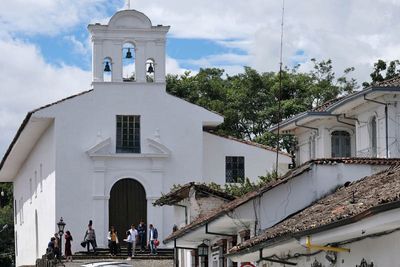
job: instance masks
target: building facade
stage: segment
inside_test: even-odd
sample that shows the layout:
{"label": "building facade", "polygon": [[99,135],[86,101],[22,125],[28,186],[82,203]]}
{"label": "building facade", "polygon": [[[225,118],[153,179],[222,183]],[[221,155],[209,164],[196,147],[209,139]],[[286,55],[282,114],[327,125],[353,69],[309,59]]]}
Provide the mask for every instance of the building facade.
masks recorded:
{"label": "building facade", "polygon": [[[338,157],[363,157],[396,158],[400,157],[399,142],[398,142],[400,130],[399,125],[400,111],[399,106],[400,78],[396,77],[344,97],[337,98],[311,110],[294,116],[282,122],[280,129],[280,133],[294,135],[298,142],[296,154],[296,161],[298,165],[312,159]],[[270,130],[275,133],[278,126],[274,126]]]}
{"label": "building facade", "polygon": [[[62,216],[74,238],[73,251],[78,250],[89,220],[93,220],[99,246],[106,247],[108,227],[114,224],[121,236],[132,224],[138,224],[141,219],[156,226],[162,239],[169,233],[176,222],[171,207],[155,207],[151,204],[175,184],[184,184],[191,181],[219,183],[238,182],[245,177],[253,180],[275,169],[274,163],[276,152],[272,149],[213,134],[202,130],[216,127],[224,121],[220,115],[167,94],[165,80],[165,53],[166,37],[169,27],[160,25],[153,26],[149,18],[136,10],[123,10],[116,13],[106,25],[97,24],[89,25],[93,47],[93,82],[90,90],[78,94],[29,112],[0,164],[0,181],[14,183],[15,233],[17,266],[34,264],[36,258],[44,254],[49,239],[57,231],[56,224]],[[292,161],[288,155],[280,153],[281,169]]]}
{"label": "building facade", "polygon": [[[310,111],[299,114],[282,122],[280,126],[281,133],[294,135],[299,143],[296,155],[297,167],[291,170],[276,181],[225,204],[168,236],[163,242],[179,251],[189,251],[198,257],[180,257],[175,266],[213,266],[217,267],[256,266],[262,267],[279,265],[290,266],[372,266],[371,262],[384,266],[396,265],[397,259],[394,255],[398,245],[395,240],[398,235],[398,210],[399,206],[397,189],[399,185],[399,144],[397,136],[400,131],[399,124],[398,95],[400,91],[400,76],[377,84],[356,93],[330,101]],[[270,131],[277,131],[277,127],[272,127]],[[207,255],[199,253],[207,249]]]}

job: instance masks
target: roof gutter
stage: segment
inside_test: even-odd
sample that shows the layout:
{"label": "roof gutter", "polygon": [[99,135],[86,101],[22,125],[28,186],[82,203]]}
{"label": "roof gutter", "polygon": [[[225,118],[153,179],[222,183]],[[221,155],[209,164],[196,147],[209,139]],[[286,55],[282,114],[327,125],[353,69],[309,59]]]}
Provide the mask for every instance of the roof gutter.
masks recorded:
{"label": "roof gutter", "polygon": [[336,118],[337,122],[347,125],[354,127],[355,127],[355,125],[350,123],[346,122],[340,120],[340,114],[335,116],[337,117]]}
{"label": "roof gutter", "polygon": [[371,99],[366,98],[367,94],[366,92],[364,95],[364,100],[379,104],[385,106],[385,129],[386,153],[386,158],[389,158],[389,154],[388,135],[388,103],[378,101]]}
{"label": "roof gutter", "polygon": [[296,122],[298,121],[295,121],[295,126],[302,128],[304,128],[314,130],[318,133],[316,134],[319,135],[319,128],[312,127],[308,126],[300,125]]}

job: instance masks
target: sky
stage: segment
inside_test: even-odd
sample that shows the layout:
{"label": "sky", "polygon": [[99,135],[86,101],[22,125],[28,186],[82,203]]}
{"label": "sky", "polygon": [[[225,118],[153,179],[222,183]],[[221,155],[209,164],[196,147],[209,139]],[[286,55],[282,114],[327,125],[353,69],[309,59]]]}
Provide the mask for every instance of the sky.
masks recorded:
{"label": "sky", "polygon": [[[0,159],[6,150],[27,112],[35,108],[90,88],[91,78],[91,47],[86,25],[97,22],[106,23],[115,12],[124,8],[125,0],[13,0],[0,2]],[[212,67],[224,68],[229,75],[243,72],[243,66],[250,66],[261,72],[279,70],[280,32],[282,1],[276,0],[151,0],[131,0],[131,8],[144,12],[152,21],[153,25],[171,25],[167,43],[167,73],[179,74],[189,69],[195,73],[201,68]],[[391,60],[400,58],[400,0],[285,0],[283,60],[285,65],[301,64],[300,70],[306,71],[311,68],[310,59],[332,59],[336,73],[340,74],[347,67],[356,67],[353,75],[359,82],[368,81],[374,62],[378,59]]]}

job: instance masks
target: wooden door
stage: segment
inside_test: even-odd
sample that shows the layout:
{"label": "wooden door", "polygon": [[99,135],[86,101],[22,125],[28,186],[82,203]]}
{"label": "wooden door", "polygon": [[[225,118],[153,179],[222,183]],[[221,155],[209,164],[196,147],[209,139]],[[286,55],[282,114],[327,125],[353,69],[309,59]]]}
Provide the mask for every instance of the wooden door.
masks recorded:
{"label": "wooden door", "polygon": [[130,229],[133,223],[136,227],[142,219],[147,223],[147,203],[145,190],[141,184],[135,180],[127,178],[118,181],[112,188],[110,193],[109,208],[109,226],[114,226],[118,234],[120,242],[126,238],[125,232]]}

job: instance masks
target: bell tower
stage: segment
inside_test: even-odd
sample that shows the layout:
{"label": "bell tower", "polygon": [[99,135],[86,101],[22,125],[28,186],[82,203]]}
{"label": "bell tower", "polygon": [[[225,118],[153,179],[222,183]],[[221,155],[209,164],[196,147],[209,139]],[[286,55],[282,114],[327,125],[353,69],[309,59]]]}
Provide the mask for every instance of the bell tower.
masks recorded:
{"label": "bell tower", "polygon": [[93,82],[121,82],[144,83],[154,82],[155,83],[164,83],[165,79],[166,51],[166,36],[170,27],[161,25],[153,26],[149,18],[142,13],[132,9],[128,9],[120,11],[113,15],[107,25],[103,25],[99,23],[89,25],[88,29],[91,35],[92,47],[92,62]]}

